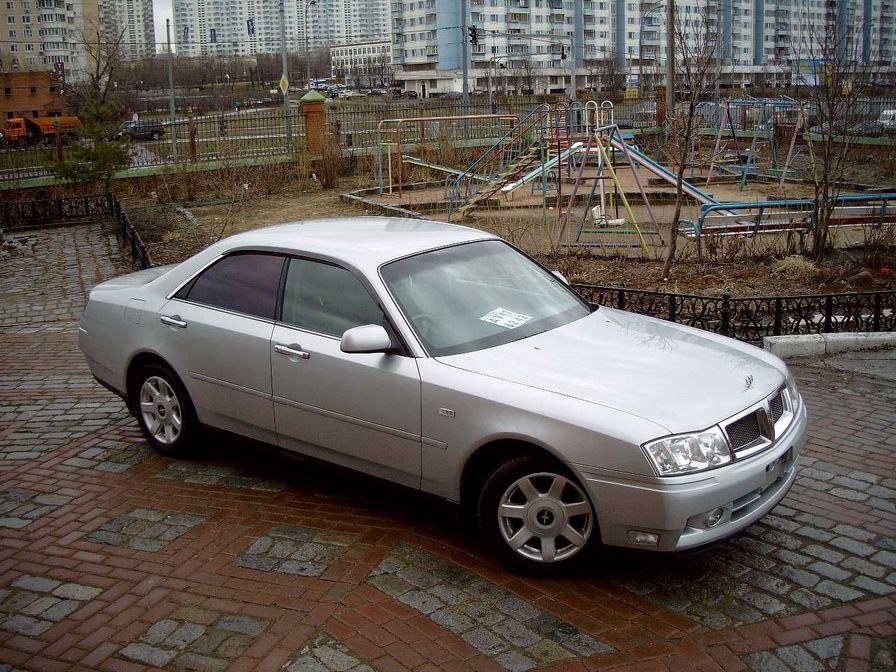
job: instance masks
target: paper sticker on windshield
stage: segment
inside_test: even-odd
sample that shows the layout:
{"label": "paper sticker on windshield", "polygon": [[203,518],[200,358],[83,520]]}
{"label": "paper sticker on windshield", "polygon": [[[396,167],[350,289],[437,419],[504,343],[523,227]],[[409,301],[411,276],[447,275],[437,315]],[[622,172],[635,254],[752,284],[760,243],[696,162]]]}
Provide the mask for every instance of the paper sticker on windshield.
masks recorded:
{"label": "paper sticker on windshield", "polygon": [[508,329],[516,328],[530,321],[532,317],[501,308],[498,308],[479,318],[480,320],[492,323]]}

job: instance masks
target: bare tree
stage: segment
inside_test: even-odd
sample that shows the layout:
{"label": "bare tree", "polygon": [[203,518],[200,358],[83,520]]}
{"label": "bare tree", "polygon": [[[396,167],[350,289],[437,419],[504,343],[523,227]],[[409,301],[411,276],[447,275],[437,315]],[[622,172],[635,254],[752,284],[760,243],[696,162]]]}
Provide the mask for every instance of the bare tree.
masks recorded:
{"label": "bare tree", "polygon": [[617,50],[613,49],[602,54],[595,64],[595,73],[598,78],[598,89],[613,92],[618,91],[624,87],[627,72],[624,66],[620,64]]}
{"label": "bare tree", "polygon": [[698,104],[714,89],[716,81],[716,60],[719,56],[717,26],[714,12],[705,7],[691,11],[691,7],[679,8],[676,12],[674,24],[676,97],[679,101],[674,110],[667,110],[666,126],[671,138],[667,141],[673,148],[673,157],[676,168],[676,194],[674,214],[670,224],[669,244],[661,278],[667,279],[677,251],[678,226],[684,202],[683,184],[693,140],[698,130]]}
{"label": "bare tree", "polygon": [[101,105],[105,105],[111,94],[117,87],[116,77],[123,60],[122,48],[126,27],[122,31],[111,34],[90,20],[85,20],[83,25],[76,30],[74,41],[82,48],[86,63],[86,78],[68,88],[70,99],[70,107],[80,110],[90,100],[94,100]]}
{"label": "bare tree", "polygon": [[869,95],[879,67],[863,44],[863,21],[850,13],[840,14],[836,5],[828,3],[823,21],[811,21],[808,0],[804,0],[798,19],[801,37],[796,47],[796,56],[813,69],[806,87],[809,124],[813,132],[809,134],[810,160],[810,174],[815,200],[812,224],[812,253],[816,262],[820,262],[829,244],[830,227],[845,176],[861,159],[854,149],[857,138],[873,129],[873,115],[862,99]]}

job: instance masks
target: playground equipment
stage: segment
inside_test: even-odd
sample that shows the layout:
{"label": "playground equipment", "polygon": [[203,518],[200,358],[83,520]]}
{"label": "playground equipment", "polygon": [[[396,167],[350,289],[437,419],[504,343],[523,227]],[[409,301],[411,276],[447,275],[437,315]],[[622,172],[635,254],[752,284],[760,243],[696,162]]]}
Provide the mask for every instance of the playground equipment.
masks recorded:
{"label": "playground equipment", "polygon": [[[744,100],[724,100],[706,182],[708,187],[715,169],[741,175],[741,191],[745,188],[748,175],[758,173],[760,162],[757,158],[760,148],[768,150],[768,162],[773,170],[781,170],[780,187],[788,173],[797,137],[805,124],[802,107],[798,102],[790,99],[748,99]],[[776,149],[776,133],[780,128],[790,133],[789,148],[783,167],[779,168]],[[731,164],[722,160],[722,137],[733,144],[735,162]],[[750,139],[750,146],[741,151],[739,139]],[[755,119],[751,132],[747,125]]]}
{"label": "playground equipment", "polygon": [[[403,195],[402,143],[406,148],[410,144],[425,145],[427,124],[438,123],[462,123],[467,133],[471,132],[482,137],[502,137],[508,128],[512,128],[519,125],[519,116],[510,114],[496,114],[494,115],[467,115],[452,117],[420,117],[397,119],[387,119],[380,121],[377,127],[378,144],[377,149],[379,188],[380,195],[393,193],[393,189],[396,185],[399,198]],[[392,167],[392,152],[400,159],[396,163],[396,182],[393,182]],[[402,136],[409,127],[417,131],[417,135],[412,139]]]}
{"label": "playground equipment", "polygon": [[[568,198],[568,205],[561,213],[561,226],[558,239],[562,245],[572,247],[631,247],[640,245],[644,253],[649,253],[644,233],[659,235],[656,219],[635,167],[635,163],[619,128],[614,125],[596,127],[590,135],[584,148],[573,188]],[[640,229],[615,170],[607,148],[612,147],[611,142],[615,135],[620,143],[620,150],[625,156],[653,224],[653,230],[645,232]],[[582,239],[583,235],[609,232],[609,227],[624,226],[627,222],[632,230],[614,229],[611,233],[618,234],[634,233],[637,237],[638,243],[613,242],[603,243],[599,237],[597,242],[588,242]],[[586,180],[592,180],[592,185],[582,211],[574,217],[577,194],[580,186]],[[569,221],[578,217],[578,228],[574,243],[562,243]],[[612,197],[616,205],[615,218],[608,215],[608,197],[606,181],[612,181],[613,187]],[[597,169],[595,175],[586,175],[586,169],[593,153],[597,154]],[[621,199],[629,218],[628,222],[618,216],[618,203]],[[591,206],[599,190],[599,205]],[[589,217],[594,223],[593,227],[585,227]]]}

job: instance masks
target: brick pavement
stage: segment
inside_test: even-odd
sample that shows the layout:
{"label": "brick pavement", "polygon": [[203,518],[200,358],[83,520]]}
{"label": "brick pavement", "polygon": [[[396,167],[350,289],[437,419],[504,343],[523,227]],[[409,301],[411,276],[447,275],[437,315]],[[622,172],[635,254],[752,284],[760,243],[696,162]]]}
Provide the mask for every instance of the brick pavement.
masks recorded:
{"label": "brick pavement", "polygon": [[212,437],[196,460],[176,462],[150,452],[119,401],[92,382],[77,349],[75,319],[90,285],[121,270],[115,240],[97,224],[32,232],[32,251],[0,263],[0,670],[289,670],[601,670],[893,670],[896,649],[896,389],[876,379],[796,368],[813,421],[798,484],[779,508],[742,536],[701,555],[674,559],[638,554],[610,554],[603,569],[576,579],[537,580],[511,575],[496,567],[470,532],[447,510],[391,486],[233,440]]}

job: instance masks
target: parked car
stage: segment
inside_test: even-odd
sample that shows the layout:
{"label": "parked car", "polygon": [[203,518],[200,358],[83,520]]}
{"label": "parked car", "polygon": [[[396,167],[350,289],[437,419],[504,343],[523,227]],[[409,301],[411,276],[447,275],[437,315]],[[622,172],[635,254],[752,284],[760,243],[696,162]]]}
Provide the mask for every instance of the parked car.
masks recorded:
{"label": "parked car", "polygon": [[404,90],[399,95],[400,98],[410,99],[414,99],[418,98],[418,92],[414,90]]}
{"label": "parked car", "polygon": [[123,123],[117,137],[128,137],[133,140],[156,140],[162,137],[165,133],[165,129],[162,123],[157,121],[148,121],[139,120],[137,121],[127,121]]}
{"label": "parked car", "polygon": [[149,444],[163,454],[179,457],[201,443],[205,425],[261,440],[433,494],[469,507],[485,540],[509,565],[546,573],[588,560],[600,544],[673,552],[697,548],[739,533],[770,511],[791,488],[806,432],[806,409],[785,363],[758,348],[693,328],[587,303],[561,279],[503,240],[482,231],[429,221],[363,217],[291,223],[257,230],[224,239],[179,265],[154,268],[106,282],[92,289],[79,327],[79,345],[98,381],[124,398]]}
{"label": "parked car", "polygon": [[896,109],[888,109],[881,112],[877,120],[877,124],[883,133],[893,133],[896,129]]}

